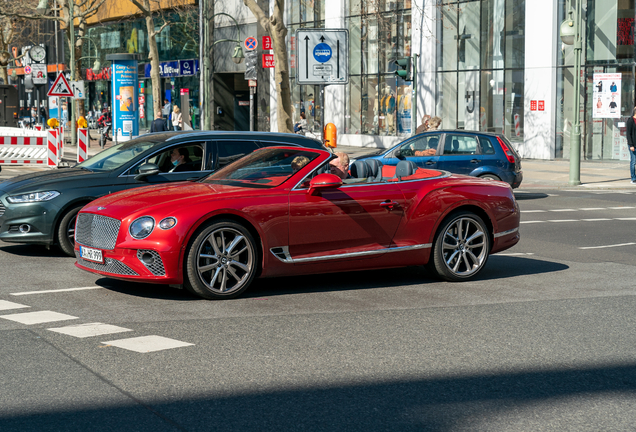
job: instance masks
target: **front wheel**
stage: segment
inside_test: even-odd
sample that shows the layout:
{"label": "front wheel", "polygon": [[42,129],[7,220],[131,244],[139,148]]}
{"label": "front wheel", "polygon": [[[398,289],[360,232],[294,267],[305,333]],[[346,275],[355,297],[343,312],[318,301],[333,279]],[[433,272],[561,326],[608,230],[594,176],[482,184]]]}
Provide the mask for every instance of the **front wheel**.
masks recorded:
{"label": "front wheel", "polygon": [[435,239],[433,250],[433,255],[428,266],[435,271],[440,278],[450,281],[464,281],[475,277],[484,267],[489,256],[490,248],[490,236],[487,226],[480,217],[470,211],[463,211],[452,215],[445,220]]}
{"label": "front wheel", "polygon": [[252,236],[244,226],[230,221],[218,221],[209,224],[200,232],[188,248],[185,263],[185,286],[191,293],[207,299],[227,299],[236,297],[243,293],[251,283],[255,276],[257,268],[258,254],[256,244]]}
{"label": "front wheel", "polygon": [[75,224],[78,212],[83,208],[85,204],[81,204],[74,207],[67,211],[62,218],[59,225],[57,234],[58,244],[61,250],[66,254],[73,257],[75,256],[74,252],[75,240]]}

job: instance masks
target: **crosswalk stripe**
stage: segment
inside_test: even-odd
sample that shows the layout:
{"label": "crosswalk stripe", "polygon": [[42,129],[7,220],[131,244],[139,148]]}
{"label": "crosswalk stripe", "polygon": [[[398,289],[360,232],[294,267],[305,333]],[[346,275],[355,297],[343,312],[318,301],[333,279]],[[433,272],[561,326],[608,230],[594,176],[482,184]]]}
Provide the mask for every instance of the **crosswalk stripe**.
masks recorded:
{"label": "crosswalk stripe", "polygon": [[23,308],[29,308],[30,306],[20,304],[4,300],[0,300],[0,310],[7,310]]}
{"label": "crosswalk stripe", "polygon": [[158,351],[188,346],[192,346],[195,344],[180,341],[160,336],[153,335],[147,336],[101,342],[104,344],[140,353],[145,353]]}
{"label": "crosswalk stripe", "polygon": [[56,328],[48,328],[47,330],[80,338],[99,336],[109,334],[133,331],[133,330],[108,324],[98,323],[87,323],[83,324]]}
{"label": "crosswalk stripe", "polygon": [[50,290],[31,291],[25,292],[11,293],[11,295],[16,296],[39,294],[49,293],[64,292],[79,291],[83,290],[104,289],[100,286],[93,286],[91,287],[69,288],[66,289]]}
{"label": "crosswalk stripe", "polygon": [[2,318],[24,324],[28,325],[67,320],[78,319],[78,317],[50,311],[39,311],[35,312],[31,312],[0,316]]}

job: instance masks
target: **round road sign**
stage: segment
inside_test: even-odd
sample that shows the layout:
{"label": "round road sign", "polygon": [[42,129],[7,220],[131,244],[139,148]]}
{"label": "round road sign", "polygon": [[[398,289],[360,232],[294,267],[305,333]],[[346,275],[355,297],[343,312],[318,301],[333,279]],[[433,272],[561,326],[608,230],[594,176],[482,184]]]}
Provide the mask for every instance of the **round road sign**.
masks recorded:
{"label": "round road sign", "polygon": [[31,74],[32,72],[32,68],[29,66],[25,66],[24,69],[25,74]]}
{"label": "round road sign", "polygon": [[257,39],[253,37],[249,37],[245,39],[244,45],[246,49],[246,50],[251,51],[256,49],[258,45]]}
{"label": "round road sign", "polygon": [[324,63],[330,60],[332,56],[332,49],[328,44],[324,43],[320,43],[315,46],[313,53],[314,57],[319,63]]}

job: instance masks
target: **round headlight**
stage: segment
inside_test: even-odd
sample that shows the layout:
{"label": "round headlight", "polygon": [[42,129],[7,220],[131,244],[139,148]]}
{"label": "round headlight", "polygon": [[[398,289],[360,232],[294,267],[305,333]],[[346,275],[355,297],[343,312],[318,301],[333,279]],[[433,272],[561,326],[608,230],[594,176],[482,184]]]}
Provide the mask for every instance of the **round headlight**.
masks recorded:
{"label": "round headlight", "polygon": [[173,228],[177,223],[177,219],[173,217],[169,217],[162,219],[159,224],[159,227],[163,230],[167,230]]}
{"label": "round headlight", "polygon": [[148,216],[144,216],[135,220],[130,226],[129,231],[133,238],[137,239],[141,239],[145,238],[152,233],[154,228],[155,222],[153,218]]}

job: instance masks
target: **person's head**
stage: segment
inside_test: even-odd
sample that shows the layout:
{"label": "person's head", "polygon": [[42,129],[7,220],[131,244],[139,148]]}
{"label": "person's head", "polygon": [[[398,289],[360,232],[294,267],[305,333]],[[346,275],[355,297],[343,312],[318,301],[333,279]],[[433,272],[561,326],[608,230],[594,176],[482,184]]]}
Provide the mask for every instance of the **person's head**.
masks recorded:
{"label": "person's head", "polygon": [[349,159],[348,155],[342,152],[338,152],[334,154],[337,158],[331,160],[329,164],[330,166],[330,173],[338,176],[342,179],[345,179],[347,176],[349,165]]}
{"label": "person's head", "polygon": [[431,118],[428,121],[428,125],[429,129],[437,129],[440,127],[442,120],[440,117],[436,116]]}
{"label": "person's head", "polygon": [[633,112],[633,116],[636,117],[636,107],[634,107]]}
{"label": "person's head", "polygon": [[161,112],[157,112],[156,114],[155,112],[155,118],[158,119],[162,119],[162,114]]}
{"label": "person's head", "polygon": [[292,169],[294,173],[298,171],[302,168],[308,163],[310,162],[309,158],[305,156],[297,156],[292,160],[291,165]]}
{"label": "person's head", "polygon": [[180,111],[179,107],[175,105],[173,108],[173,112],[178,114]]}
{"label": "person's head", "polygon": [[598,101],[599,102],[601,102],[601,98],[599,96]]}
{"label": "person's head", "polygon": [[166,99],[164,99],[164,105],[169,103],[170,102]]}
{"label": "person's head", "polygon": [[185,148],[174,148],[171,154],[171,162],[176,166],[186,162],[186,160],[189,156],[189,151]]}
{"label": "person's head", "polygon": [[306,120],[306,116],[304,111],[300,113],[300,118],[304,120],[305,118]]}

